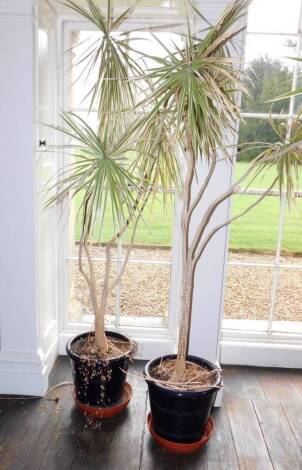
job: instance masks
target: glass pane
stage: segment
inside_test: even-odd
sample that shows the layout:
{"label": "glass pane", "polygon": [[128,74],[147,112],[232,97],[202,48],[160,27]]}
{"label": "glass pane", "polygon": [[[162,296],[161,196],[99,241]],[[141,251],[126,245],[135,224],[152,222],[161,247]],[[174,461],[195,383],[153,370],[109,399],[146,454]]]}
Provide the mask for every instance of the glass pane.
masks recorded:
{"label": "glass pane", "polygon": [[281,324],[273,323],[273,329],[275,330],[284,332],[289,331],[293,333],[302,332],[301,329],[302,324],[298,325],[291,324],[291,322],[302,322],[302,305],[301,301],[302,295],[302,269],[294,269],[280,268],[279,275],[277,293],[277,298],[274,315],[275,322],[282,322]]}
{"label": "glass pane", "polygon": [[53,104],[48,102],[52,94],[52,89],[54,77],[54,71],[52,70],[51,53],[51,37],[50,33],[46,30],[39,28],[38,31],[38,36],[37,40],[38,46],[38,89],[39,103],[38,101],[40,115],[38,116],[42,119],[45,119],[45,113],[47,119],[49,111],[48,106]]}
{"label": "glass pane", "polygon": [[[223,327],[230,327],[236,329],[258,329],[262,331],[267,328],[267,320],[269,312],[271,299],[271,293],[273,274],[273,268],[248,266],[235,266],[229,265],[227,270],[226,291],[224,307],[224,319],[229,320],[260,320],[263,322],[254,325],[246,322],[241,322],[237,325],[233,322],[226,323]],[[232,262],[241,258],[236,254],[231,253],[228,260]]]}
{"label": "glass pane", "polygon": [[[116,291],[111,295],[107,311],[107,319],[111,323],[115,321],[116,310],[120,312],[120,323],[133,325],[131,319],[141,326],[164,326],[168,313],[168,302],[170,279],[170,264],[174,207],[174,197],[168,199],[167,208],[163,210],[163,195],[159,192],[154,198],[150,199],[144,210],[144,216],[137,228],[134,248],[131,253],[129,264],[124,273],[120,292]],[[71,261],[70,286],[70,305],[69,309],[71,321],[92,321],[92,311],[88,288],[78,269],[77,261]],[[73,34],[74,44],[81,44],[74,50],[73,65],[73,79],[75,83],[72,90],[72,106],[84,110],[77,112],[83,119],[87,119],[87,112],[88,100],[82,102],[83,96],[87,93],[88,85],[84,78],[75,81],[81,71],[74,64],[80,60],[84,50],[85,41],[92,43],[97,37],[97,33],[89,31],[81,31]],[[100,237],[99,226],[95,228],[91,241],[95,245],[90,248],[91,255],[96,258],[95,263],[99,285],[101,286],[104,273],[104,265],[105,251],[102,245],[110,239],[115,232],[113,225],[110,206],[105,214],[105,223]],[[70,213],[70,256],[78,257],[78,253],[81,225],[81,215],[77,213],[81,205],[83,195],[79,193]],[[144,33],[145,37],[135,43],[135,48],[145,47],[146,39],[151,40],[151,53],[166,55],[164,50],[149,33]],[[112,253],[112,257],[125,256],[126,247],[130,240],[131,233],[124,236],[122,241],[124,245],[121,254],[115,248]],[[161,32],[156,34],[160,40],[165,42],[173,40],[179,41],[179,36],[169,33]],[[95,127],[97,123],[97,113],[90,113],[88,119],[91,126]],[[148,259],[156,264],[137,263],[138,260],[143,261]],[[115,266],[112,276],[112,281],[116,273],[116,259],[112,259]],[[146,285],[150,291],[152,295],[146,299]],[[91,74],[89,80],[91,87],[95,78]],[[116,306],[116,294],[120,300],[120,305]],[[142,32],[135,35],[141,38]],[[78,67],[83,68],[82,63]]]}
{"label": "glass pane", "polygon": [[91,91],[97,77],[97,66],[91,67],[91,63],[89,53],[92,53],[101,38],[100,32],[96,31],[88,31],[83,30],[79,31],[71,31],[71,47],[72,47],[69,83],[70,89],[70,105],[72,109],[88,109],[91,101]]}
{"label": "glass pane", "polygon": [[[69,290],[68,294],[69,302],[69,321],[74,322],[89,322],[93,320],[93,311],[89,293],[89,290],[86,282],[79,270],[79,266],[77,261],[71,260],[69,263]],[[95,271],[97,287],[99,291],[102,287],[102,283],[104,275],[105,267],[104,261],[93,261]],[[107,309],[107,320],[110,324],[114,319],[115,311],[115,291],[109,297]],[[116,266],[113,266],[112,271],[111,280],[112,282],[116,274]],[[83,260],[83,267],[86,272],[88,272],[88,265],[87,261]]]}
{"label": "glass pane", "polygon": [[[152,33],[141,31],[137,31],[129,34],[130,39],[132,48],[141,53],[147,53],[151,56],[161,57],[163,58],[167,56],[167,52],[165,47],[167,47],[171,50],[175,50],[174,44],[181,48],[183,42],[181,36],[177,34],[170,32],[160,32]],[[158,63],[150,58],[148,57],[144,57],[144,62],[147,66],[149,68],[156,66]],[[129,52],[134,58],[139,56],[135,52],[131,51]]]}
{"label": "glass pane", "polygon": [[[143,0],[139,2],[138,10],[140,8],[145,8],[149,7],[156,8],[160,7],[161,8],[172,8],[176,6],[177,5],[177,1],[173,0]],[[120,5],[118,6],[128,7],[134,4],[133,0],[119,0],[118,4]]]}
{"label": "glass pane", "polygon": [[[121,319],[121,324],[129,324],[128,317],[138,317],[142,320],[139,326],[163,326],[167,319],[171,264],[171,254],[173,215],[173,199],[164,213],[159,199],[163,196],[159,194],[146,209],[144,218],[138,226],[136,240],[129,259],[129,263],[123,275],[120,292],[120,305],[119,310],[121,315],[128,318]],[[72,210],[70,216],[70,255],[76,259],[70,262],[70,315],[71,321],[92,321],[92,311],[88,288],[83,276],[79,271],[77,262],[80,234],[80,220]],[[106,217],[107,222],[103,234],[103,239],[99,240],[97,231],[89,249],[91,255],[94,259],[94,263],[97,275],[97,280],[100,290],[103,281],[105,262],[105,249],[101,242],[107,241],[113,232],[109,213]],[[112,250],[112,261],[113,269],[111,274],[112,282],[115,278],[117,271],[117,262],[121,266],[123,260],[126,255],[128,239],[124,236],[123,245],[119,250],[116,246]],[[115,321],[116,308],[115,299],[118,292],[114,291],[110,298],[107,313],[108,319],[111,323]],[[79,208],[80,200],[75,203]],[[149,291],[146,297],[146,287]],[[147,316],[149,321],[143,321]],[[144,261],[151,262],[146,265]],[[130,326],[134,322],[130,320]]]}
{"label": "glass pane", "polygon": [[[150,199],[146,205],[143,216],[138,225],[136,230],[135,245],[154,246],[152,247],[162,246],[171,247],[172,241],[172,231],[174,219],[174,202],[173,198],[167,200],[167,206],[165,210],[163,208],[162,194],[158,194],[154,199]],[[114,226],[112,222],[112,215],[109,203],[104,218],[104,222],[101,235],[99,230],[100,228],[99,224],[96,224],[91,241],[97,243],[103,243],[109,241],[115,233]],[[80,238],[81,224],[81,215],[78,213],[82,203],[83,195],[79,193],[75,200],[73,220],[71,226],[74,233],[75,241],[79,242]],[[131,226],[129,231],[123,238],[123,243],[127,244],[131,237]]]}
{"label": "glass pane", "polygon": [[78,111],[75,113],[88,124],[94,131],[95,132],[97,132],[98,117],[98,113],[96,112]]}
{"label": "glass pane", "polygon": [[258,32],[291,33],[298,33],[298,26],[301,0],[291,0],[287,1],[281,0],[253,0],[249,8],[248,17],[248,31]]}
{"label": "glass pane", "polygon": [[[155,263],[155,264],[163,262],[166,264],[171,263],[171,247],[162,245],[163,246],[149,245],[142,245],[136,244],[132,250],[129,258],[130,262],[132,260],[136,262],[139,261],[150,261]],[[125,254],[126,247],[123,247],[123,253]]]}
{"label": "glass pane", "polygon": [[[131,317],[148,317],[161,319],[162,325],[166,323],[168,316],[170,277],[171,265],[133,263],[130,262],[125,271],[122,282],[121,295],[121,315]],[[128,324],[127,319],[121,319],[121,324],[124,325]]]}
{"label": "glass pane", "polygon": [[[279,197],[268,197],[240,219],[231,224],[230,233],[230,248],[239,251],[245,251],[253,253],[266,253],[270,254],[274,253],[276,247],[279,223]],[[245,210],[250,205],[255,202],[258,196],[244,195],[237,195],[232,198],[233,202],[232,207],[232,215],[238,214]]]}
{"label": "glass pane", "polygon": [[[229,263],[227,272],[225,306],[223,328],[256,331],[266,331],[271,302],[273,276],[275,263],[275,253],[277,242],[280,211],[280,201],[278,197],[269,196],[239,220],[230,225],[230,244]],[[240,213],[256,201],[259,196],[247,195],[237,195],[232,198],[232,216]],[[264,176],[258,176],[253,182],[251,186],[258,189],[266,188],[275,176],[267,172]],[[248,162],[236,162],[236,173],[237,179],[247,168]]]}
{"label": "glass pane", "polygon": [[[239,135],[238,142],[240,153],[237,158],[241,165],[245,161],[249,161],[256,157],[260,153],[265,150],[266,146],[265,144],[272,143],[279,141],[280,137],[273,128],[269,120],[270,119],[256,118],[245,118],[245,120],[240,122]],[[269,172],[264,178],[258,176],[252,186],[259,188],[261,187],[266,188],[271,181]],[[285,121],[275,119],[274,124],[278,130],[278,133],[280,128],[282,137],[286,130],[286,125]],[[250,146],[241,145],[250,143]],[[237,172],[242,167],[237,167]]]}
{"label": "glass pane", "polygon": [[[300,61],[294,61],[295,65],[297,68],[298,73],[297,74],[297,82],[295,88],[296,89],[301,89],[302,87],[302,62]],[[302,108],[302,94],[300,94],[294,97],[294,106],[295,112],[300,112],[301,114]],[[301,57],[302,51],[300,51],[300,59],[301,61]],[[297,55],[296,53],[295,58]]]}
{"label": "glass pane", "polygon": [[[164,257],[164,252],[161,260],[158,260],[158,264],[146,264],[142,262],[137,262],[136,259],[143,260],[147,253],[142,253],[141,249],[135,249],[134,257],[129,262],[123,276],[120,288],[120,293],[116,288],[110,295],[107,308],[107,314],[106,319],[109,324],[115,323],[116,317],[116,295],[120,295],[120,313],[124,318],[119,322],[123,325],[133,325],[132,317],[138,317],[142,320],[147,317],[152,320],[146,322],[142,321],[140,326],[163,326],[167,323],[168,313],[170,278],[171,266],[168,260],[166,264],[160,264]],[[69,320],[72,322],[93,322],[93,311],[87,284],[79,269],[78,262],[72,259],[69,263]],[[105,261],[97,259],[93,261],[99,293],[102,286],[105,268]],[[117,271],[117,261],[114,260],[111,275],[111,283],[115,279]],[[153,254],[153,250],[149,249],[148,255],[154,263]],[[88,266],[87,261],[83,261],[83,267],[87,272]],[[92,249],[91,253],[95,255],[98,251]]]}
{"label": "glass pane", "polygon": [[[253,209],[245,216],[232,224],[230,230],[230,244],[229,263],[227,272],[225,306],[224,311],[224,319],[229,320],[222,325],[226,328],[257,331],[266,331],[271,299],[271,293],[275,259],[275,253],[277,241],[279,222],[279,198],[273,197],[267,197],[261,204]],[[257,196],[245,195],[237,195],[233,197],[232,214],[235,215],[244,210],[257,199]],[[237,174],[242,172],[247,164],[245,162],[237,164]],[[265,185],[265,181],[255,181],[255,186]],[[250,323],[250,320],[257,320],[257,322]],[[241,319],[240,323],[233,322]]]}
{"label": "glass pane", "polygon": [[286,92],[291,90],[293,73],[294,61],[284,57],[295,56],[296,50],[297,38],[292,36],[279,36],[257,35],[247,34],[245,57],[245,63],[246,83],[250,96],[243,94],[242,99],[242,110],[245,112],[268,113],[272,110],[274,112],[287,112],[289,107],[289,100],[284,100],[274,103],[273,108],[271,103],[267,103],[267,101]]}
{"label": "glass pane", "polygon": [[282,263],[287,264],[302,264],[302,198],[298,198],[295,205],[290,210],[286,207],[285,221],[284,226],[282,245],[282,255],[281,259]]}
{"label": "glass pane", "polygon": [[248,251],[232,249],[230,249],[228,261],[229,265],[237,265],[242,264],[246,265],[248,264],[255,265],[259,266],[260,265],[266,267],[264,265],[268,265],[267,267],[275,267],[275,252],[267,252],[259,250],[252,252],[252,250]]}
{"label": "glass pane", "polygon": [[[97,79],[98,68],[98,64],[92,66],[91,58],[95,48],[97,47],[102,36],[99,31],[81,30],[79,31],[72,31],[70,39],[72,50],[70,64],[67,68],[70,68],[70,104],[72,109],[77,109],[84,110],[89,108],[92,95],[91,91]],[[142,68],[156,66],[157,62],[145,57],[143,63],[140,52],[144,52],[148,51],[148,55],[164,57],[168,54],[162,44],[164,44],[174,51],[173,41],[179,48],[182,43],[182,39],[180,35],[170,32],[156,32],[152,34],[147,32],[136,31],[128,34],[127,37],[130,45],[133,50],[129,50],[129,55],[136,60]],[[117,31],[114,36],[119,37],[121,32]],[[137,96],[138,100],[144,97]]]}
{"label": "glass pane", "polygon": [[172,243],[172,236],[174,220],[174,198],[167,200],[167,206],[165,211],[163,208],[163,194],[157,194],[154,200],[150,200],[147,204],[144,210],[143,219],[139,222],[135,238],[135,245],[154,246],[152,247],[162,246],[171,247]]}

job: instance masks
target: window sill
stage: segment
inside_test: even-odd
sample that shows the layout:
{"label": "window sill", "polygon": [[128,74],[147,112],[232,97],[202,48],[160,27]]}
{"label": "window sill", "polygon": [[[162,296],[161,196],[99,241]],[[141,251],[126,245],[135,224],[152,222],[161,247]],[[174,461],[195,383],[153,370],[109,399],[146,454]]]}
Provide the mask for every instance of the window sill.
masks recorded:
{"label": "window sill", "polygon": [[301,368],[302,360],[302,322],[295,322],[277,321],[273,322],[273,331],[270,335],[267,331],[267,321],[255,320],[229,320],[225,319],[222,324],[223,328],[220,349],[220,362],[225,365],[239,365],[268,367]]}

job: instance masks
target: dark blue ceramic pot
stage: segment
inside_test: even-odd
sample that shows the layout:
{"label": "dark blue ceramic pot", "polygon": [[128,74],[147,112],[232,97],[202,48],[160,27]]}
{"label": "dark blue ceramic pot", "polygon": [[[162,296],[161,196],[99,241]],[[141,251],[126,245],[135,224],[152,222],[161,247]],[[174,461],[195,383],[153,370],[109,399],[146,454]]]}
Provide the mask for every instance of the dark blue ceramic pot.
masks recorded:
{"label": "dark blue ceramic pot", "polygon": [[161,437],[170,441],[181,443],[191,443],[199,441],[202,436],[210,415],[218,390],[222,385],[221,371],[212,363],[206,360],[192,355],[188,355],[187,359],[211,371],[216,370],[215,382],[212,387],[204,390],[194,391],[186,391],[174,390],[157,383],[148,380],[148,377],[153,376],[150,373],[154,367],[158,365],[162,360],[169,359],[175,359],[177,355],[168,355],[151,360],[146,364],[144,373],[146,381],[148,385],[151,411],[152,415],[154,431]]}
{"label": "dark blue ceramic pot", "polygon": [[[82,404],[86,404],[92,406],[104,407],[113,406],[121,400],[124,388],[126,377],[126,373],[129,363],[129,354],[107,360],[88,360],[83,358],[73,351],[73,345],[79,340],[95,333],[88,332],[77,336],[68,342],[66,346],[66,352],[70,358],[74,383],[76,397]],[[131,344],[130,339],[119,333],[106,331],[106,336],[110,338],[115,338],[124,341],[128,341],[131,348]]]}

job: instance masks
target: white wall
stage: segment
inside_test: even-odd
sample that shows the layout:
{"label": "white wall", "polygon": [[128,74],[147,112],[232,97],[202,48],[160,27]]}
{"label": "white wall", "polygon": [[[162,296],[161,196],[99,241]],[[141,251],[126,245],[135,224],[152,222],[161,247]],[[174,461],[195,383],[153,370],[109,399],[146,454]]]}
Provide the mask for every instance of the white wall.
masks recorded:
{"label": "white wall", "polygon": [[47,388],[47,376],[51,365],[49,361],[51,351],[44,351],[41,347],[41,336],[37,303],[37,242],[36,219],[36,198],[34,149],[37,137],[35,133],[36,126],[35,103],[35,26],[32,1],[27,0],[0,0],[0,126],[1,160],[0,211],[1,215],[0,290],[0,393],[17,393],[42,395]]}

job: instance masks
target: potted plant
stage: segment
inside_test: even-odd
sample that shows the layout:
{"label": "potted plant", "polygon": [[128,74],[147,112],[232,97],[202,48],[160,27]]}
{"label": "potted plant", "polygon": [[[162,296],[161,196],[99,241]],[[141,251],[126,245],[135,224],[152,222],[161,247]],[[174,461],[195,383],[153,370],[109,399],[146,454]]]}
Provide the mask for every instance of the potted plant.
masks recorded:
{"label": "potted plant", "polygon": [[[154,87],[145,101],[149,104],[155,101],[168,111],[170,141],[175,139],[183,155],[185,174],[180,195],[182,199],[181,234],[182,238],[182,258],[181,307],[177,354],[159,357],[150,361],[145,368],[145,377],[148,384],[152,417],[151,430],[159,439],[174,443],[177,451],[177,444],[202,443],[202,438],[218,389],[222,384],[221,373],[218,367],[205,359],[188,354],[192,308],[192,299],[196,266],[208,244],[217,231],[244,215],[264,199],[276,185],[282,192],[285,188],[288,201],[293,197],[297,176],[297,169],[301,161],[301,125],[299,119],[292,124],[290,129],[278,131],[281,141],[264,147],[242,176],[208,205],[202,218],[197,225],[191,223],[192,215],[202,200],[218,166],[227,161],[233,163],[235,150],[226,145],[226,135],[235,134],[240,115],[237,92],[245,90],[243,73],[236,60],[232,59],[229,44],[244,27],[240,21],[245,14],[250,0],[237,0],[228,6],[215,26],[211,26],[201,39],[191,32],[190,22],[188,18],[184,47],[175,51],[167,49],[167,57],[159,61],[158,66],[150,71],[149,78],[154,81]],[[222,203],[232,196],[242,184],[249,185],[255,175],[269,167],[275,168],[275,177],[261,196],[241,213],[213,226],[213,216]],[[204,17],[194,5],[190,3],[195,15],[204,21]],[[197,174],[201,167],[206,169],[203,175]],[[192,183],[196,187],[193,194]],[[144,121],[150,118],[146,115]]]}
{"label": "potted plant", "polygon": [[[121,410],[121,406],[129,401],[130,387],[125,387],[126,371],[134,350],[134,343],[125,335],[105,329],[105,314],[109,296],[124,272],[131,250],[137,226],[146,203],[158,185],[168,190],[177,183],[178,170],[175,156],[171,151],[172,147],[166,137],[166,121],[162,123],[161,112],[155,113],[147,124],[139,126],[152,138],[153,144],[147,149],[152,151],[152,158],[147,162],[141,157],[145,144],[131,137],[136,135],[135,113],[136,96],[141,95],[140,81],[145,79],[143,69],[129,52],[132,48],[128,33],[123,32],[123,23],[134,9],[137,2],[118,16],[114,16],[112,1],[107,0],[107,8],[104,13],[94,0],[86,0],[85,7],[71,0],[66,0],[63,4],[90,22],[99,33],[97,40],[89,41],[77,63],[84,64],[88,75],[95,73],[96,78],[89,95],[91,109],[96,107],[98,116],[96,128],[91,127],[86,120],[71,112],[62,112],[62,126],[54,128],[65,138],[63,145],[59,146],[68,157],[70,163],[62,168],[52,189],[56,188],[56,194],[48,199],[48,206],[66,198],[72,202],[77,196],[81,201],[78,217],[80,221],[80,234],[78,258],[79,269],[87,284],[93,309],[95,324],[94,331],[86,332],[77,336],[67,343],[66,350],[71,360],[74,383],[75,400],[79,407],[87,413],[97,417],[111,416]],[[96,271],[90,250],[90,240],[103,242],[104,214],[110,210],[112,215],[112,236],[105,244],[106,262],[101,288],[97,286]],[[112,251],[128,231],[130,239],[120,272],[115,278],[112,272]],[[132,132],[127,132],[130,125]]]}

